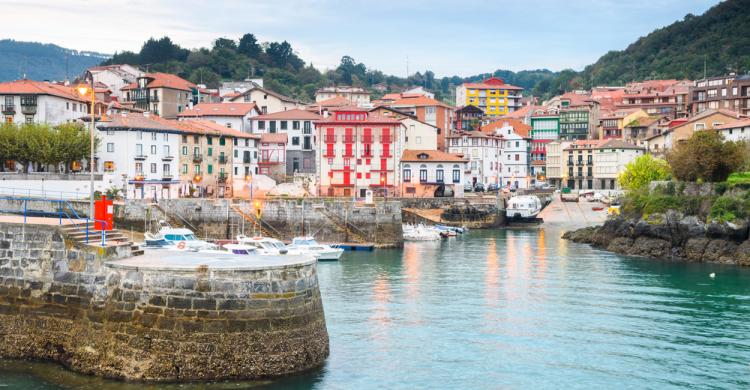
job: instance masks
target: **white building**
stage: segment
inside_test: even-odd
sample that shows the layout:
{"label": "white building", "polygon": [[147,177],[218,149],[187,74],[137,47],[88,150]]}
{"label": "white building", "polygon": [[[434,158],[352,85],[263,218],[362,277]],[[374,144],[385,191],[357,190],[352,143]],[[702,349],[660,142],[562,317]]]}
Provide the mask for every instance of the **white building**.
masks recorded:
{"label": "white building", "polygon": [[438,130],[436,126],[417,120],[415,117],[406,117],[400,119],[404,130],[401,133],[404,137],[403,143],[406,149],[417,150],[437,150]]}
{"label": "white building", "polygon": [[122,88],[132,83],[136,82],[137,78],[142,76],[145,74],[139,69],[131,65],[123,64],[118,64],[114,65],[98,66],[88,69],[95,81],[106,85],[110,90],[112,96],[118,98],[118,100],[123,100],[123,95]]}
{"label": "white building", "polygon": [[545,161],[546,165],[545,169],[546,173],[546,177],[549,184],[557,188],[561,188],[564,186],[563,173],[566,166],[563,160],[563,150],[569,148],[569,142],[560,142],[559,140],[555,140],[548,143],[546,147],[546,159]]}
{"label": "white building", "polygon": [[182,132],[176,121],[170,121],[149,114],[130,113],[132,114],[118,114],[108,118],[108,121],[97,123],[98,135],[100,142],[96,153],[97,169],[104,172],[104,181],[111,183],[113,187],[120,189],[127,198],[146,199],[177,198],[179,189],[178,156]]}
{"label": "white building", "polygon": [[482,127],[482,132],[502,138],[499,162],[500,166],[499,178],[499,183],[503,186],[515,188],[528,188],[531,180],[530,173],[530,142],[529,133],[531,127],[517,120],[503,118],[499,120],[492,122]]}
{"label": "white building", "polygon": [[716,128],[724,138],[725,140],[730,141],[750,141],[750,119],[742,119],[723,125],[719,126]]}
{"label": "white building", "polygon": [[620,173],[624,171],[626,165],[638,157],[645,153],[645,148],[631,144],[621,140],[612,139],[594,148],[593,159],[593,164],[594,188],[602,190],[619,190],[620,188],[617,178]]}
{"label": "white building", "polygon": [[403,152],[400,162],[401,176],[400,193],[404,197],[463,197],[464,175],[468,161],[460,156],[436,150],[407,150]]}
{"label": "white building", "polygon": [[480,183],[487,185],[492,183],[496,184],[500,184],[500,159],[502,138],[494,135],[489,135],[479,131],[471,131],[467,132],[456,132],[446,138],[449,153],[461,155],[468,160],[467,169],[464,178],[464,182],[473,185]]}
{"label": "white building", "polygon": [[304,108],[304,104],[294,99],[264,88],[254,83],[253,86],[245,91],[235,96],[231,97],[231,102],[244,102],[255,103],[259,108],[261,114],[266,114],[298,108]]}
{"label": "white building", "polygon": [[52,125],[70,122],[88,115],[90,105],[88,101],[80,96],[75,88],[48,82],[42,82],[30,80],[19,80],[0,83],[0,110],[2,114],[3,123],[46,123]]}
{"label": "white building", "polygon": [[367,106],[370,102],[370,93],[360,87],[342,86],[337,86],[335,87],[325,87],[317,90],[315,96],[316,102],[320,102],[340,96],[346,98],[351,105],[358,106]]}
{"label": "white building", "polygon": [[252,133],[252,118],[262,114],[254,103],[200,103],[178,115],[179,119],[195,118],[212,121],[228,128],[235,129],[247,133]]}
{"label": "white building", "polygon": [[232,181],[233,197],[249,198],[251,181],[255,175],[259,173],[258,163],[259,159],[259,149],[260,135],[247,133],[234,129],[227,128],[222,130],[222,134],[233,139],[232,163]]}

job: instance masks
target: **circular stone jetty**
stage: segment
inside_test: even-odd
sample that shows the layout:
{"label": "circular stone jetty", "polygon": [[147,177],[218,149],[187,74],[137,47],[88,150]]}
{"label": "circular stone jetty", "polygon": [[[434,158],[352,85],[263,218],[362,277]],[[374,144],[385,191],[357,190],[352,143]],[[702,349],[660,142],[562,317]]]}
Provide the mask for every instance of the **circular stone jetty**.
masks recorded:
{"label": "circular stone jetty", "polygon": [[270,377],[298,373],[321,365],[329,354],[328,337],[318,283],[316,261],[308,256],[238,256],[220,253],[200,253],[154,250],[140,256],[112,260],[111,252],[72,247],[56,228],[43,226],[21,228],[4,224],[0,228],[0,246],[6,248],[0,261],[0,356],[53,360],[79,372],[126,380],[171,382]]}

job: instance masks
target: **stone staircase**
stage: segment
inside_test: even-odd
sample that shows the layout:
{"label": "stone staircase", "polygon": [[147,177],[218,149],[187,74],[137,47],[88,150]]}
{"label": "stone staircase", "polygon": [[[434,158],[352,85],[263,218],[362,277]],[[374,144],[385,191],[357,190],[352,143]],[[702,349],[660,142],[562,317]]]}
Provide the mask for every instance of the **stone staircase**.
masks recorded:
{"label": "stone staircase", "polygon": [[357,243],[364,244],[371,242],[366,239],[366,234],[359,229],[343,220],[336,214],[327,210],[324,206],[316,210],[325,215],[328,220],[331,221],[335,229],[346,236],[348,241],[350,239]]}
{"label": "stone staircase", "polygon": [[237,213],[243,217],[247,221],[253,224],[254,227],[259,230],[262,236],[276,238],[281,240],[282,236],[280,232],[279,232],[268,223],[263,223],[262,220],[258,220],[252,212],[248,212],[244,211],[241,206],[233,203],[230,207]]}
{"label": "stone staircase", "polygon": [[[67,236],[81,246],[92,246],[101,247],[102,232],[95,230],[93,222],[82,221],[60,226],[60,230]],[[106,232],[105,241],[107,247],[114,246],[121,246],[130,245],[132,256],[144,255],[144,251],[137,245],[133,244],[125,234],[116,229]],[[86,240],[87,237],[86,230],[87,223],[89,225],[88,238],[88,243]]]}

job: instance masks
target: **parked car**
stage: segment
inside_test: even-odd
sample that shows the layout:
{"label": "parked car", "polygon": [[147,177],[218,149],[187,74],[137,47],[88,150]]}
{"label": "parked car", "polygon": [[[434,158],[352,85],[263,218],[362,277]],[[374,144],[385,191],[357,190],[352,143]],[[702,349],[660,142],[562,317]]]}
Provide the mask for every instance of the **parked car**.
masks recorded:
{"label": "parked car", "polygon": [[483,192],[485,191],[485,187],[484,187],[483,183],[476,183],[474,187],[474,191],[477,192]]}
{"label": "parked car", "polygon": [[473,187],[472,184],[468,183],[467,182],[464,186],[464,192],[471,192],[473,191]]}
{"label": "parked car", "polygon": [[490,183],[487,187],[487,191],[490,192],[497,192],[499,187],[498,186],[498,185],[494,183]]}

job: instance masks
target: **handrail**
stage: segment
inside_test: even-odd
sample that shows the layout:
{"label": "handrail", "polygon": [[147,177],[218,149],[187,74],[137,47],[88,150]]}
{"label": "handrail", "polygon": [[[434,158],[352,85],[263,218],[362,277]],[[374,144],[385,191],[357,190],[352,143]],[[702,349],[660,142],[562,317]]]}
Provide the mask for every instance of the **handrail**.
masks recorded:
{"label": "handrail", "polygon": [[[85,218],[80,217],[69,200],[59,199],[38,198],[26,197],[0,196],[0,199],[18,201],[23,201],[23,210],[24,224],[27,223],[28,213],[28,201],[46,202],[50,202],[57,205],[57,212],[49,212],[49,214],[58,215],[59,225],[62,225],[62,219],[64,215],[68,221],[71,222],[71,226],[76,227],[75,221],[72,219],[70,214],[63,210],[63,206],[67,206],[76,220],[81,220]],[[108,222],[104,220],[100,220],[93,218],[89,218],[88,215],[85,219],[86,225],[85,230],[79,229],[78,230],[83,233],[85,232],[85,242],[89,243],[90,228],[91,222],[98,222],[102,224],[103,228],[101,231],[101,243],[102,247],[106,247],[106,231],[109,226]]]}

